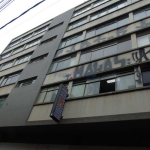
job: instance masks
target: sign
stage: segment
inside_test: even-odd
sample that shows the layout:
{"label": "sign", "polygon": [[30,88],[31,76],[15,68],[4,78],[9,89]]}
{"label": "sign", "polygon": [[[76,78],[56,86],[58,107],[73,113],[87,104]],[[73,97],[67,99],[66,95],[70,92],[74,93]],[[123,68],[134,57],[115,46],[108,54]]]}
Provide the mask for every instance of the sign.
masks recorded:
{"label": "sign", "polygon": [[60,121],[62,117],[62,113],[64,108],[64,103],[65,105],[66,98],[68,95],[68,89],[62,84],[61,84],[58,91],[55,101],[50,114],[50,117],[57,122],[61,122]]}

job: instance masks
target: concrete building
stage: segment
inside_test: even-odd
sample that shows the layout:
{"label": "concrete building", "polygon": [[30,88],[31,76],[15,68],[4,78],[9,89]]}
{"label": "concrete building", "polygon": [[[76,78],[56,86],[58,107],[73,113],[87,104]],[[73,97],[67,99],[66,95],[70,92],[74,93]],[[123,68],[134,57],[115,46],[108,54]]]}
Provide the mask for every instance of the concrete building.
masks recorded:
{"label": "concrete building", "polygon": [[[105,149],[122,150],[126,149],[129,150],[142,150],[149,149],[150,145],[149,139],[150,129],[150,0],[90,0],[19,36],[13,39],[2,52],[0,60],[0,149],[13,150],[39,150],[44,149],[57,150],[61,149],[66,150],[83,150],[87,149],[101,150]],[[57,94],[59,85],[63,83],[67,87],[69,96],[66,100],[63,112],[63,117],[59,124],[50,117],[51,110]]]}

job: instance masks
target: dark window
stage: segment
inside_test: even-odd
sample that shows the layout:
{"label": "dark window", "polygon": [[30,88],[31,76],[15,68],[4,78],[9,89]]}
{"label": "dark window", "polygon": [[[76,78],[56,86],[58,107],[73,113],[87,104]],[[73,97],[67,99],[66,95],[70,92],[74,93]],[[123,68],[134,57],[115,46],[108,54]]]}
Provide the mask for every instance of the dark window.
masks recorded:
{"label": "dark window", "polygon": [[150,85],[150,71],[145,71],[143,72],[142,73],[143,81],[143,85],[146,86]]}
{"label": "dark window", "polygon": [[111,92],[115,91],[115,79],[108,79],[106,80],[102,80],[101,82],[100,89],[100,93],[104,93]]}
{"label": "dark window", "polygon": [[48,54],[44,54],[46,55],[43,55],[39,57],[32,59],[31,59],[30,63],[34,63],[41,60],[46,58]]}
{"label": "dark window", "polygon": [[62,25],[64,23],[62,22],[48,29],[51,30],[52,30]]}
{"label": "dark window", "polygon": [[19,87],[28,86],[26,85],[34,84],[36,80],[37,77],[34,78],[33,78],[26,80],[23,81],[19,81],[18,86]]}
{"label": "dark window", "polygon": [[46,44],[54,40],[57,36],[55,36],[51,38],[44,41],[42,41],[40,45]]}

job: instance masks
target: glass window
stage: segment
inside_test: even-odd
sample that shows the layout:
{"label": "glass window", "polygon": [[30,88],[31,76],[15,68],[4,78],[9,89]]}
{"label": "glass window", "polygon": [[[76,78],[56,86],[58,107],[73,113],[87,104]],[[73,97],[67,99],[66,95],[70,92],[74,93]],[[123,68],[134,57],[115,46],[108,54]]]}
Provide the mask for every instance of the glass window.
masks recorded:
{"label": "glass window", "polygon": [[104,56],[107,56],[112,55],[117,53],[117,45],[115,45],[108,47],[104,48]]}
{"label": "glass window", "polygon": [[150,85],[150,71],[144,71],[146,72],[142,72],[143,81],[143,85],[146,86]]}
{"label": "glass window", "polygon": [[150,16],[150,9],[146,10],[146,15],[149,16]]}
{"label": "glass window", "polygon": [[107,27],[105,26],[103,27],[99,27],[101,28],[96,29],[96,35],[102,34],[102,33],[106,32]]}
{"label": "glass window", "polygon": [[98,59],[103,57],[103,49],[99,49],[101,50],[93,51],[92,54],[91,60]]}
{"label": "glass window", "polygon": [[116,79],[116,91],[121,90],[130,89],[134,89],[135,87],[135,82],[134,75],[132,74],[130,75],[119,77]]}
{"label": "glass window", "polygon": [[43,32],[49,29],[48,28],[49,24],[48,26],[43,27],[34,32],[33,36],[34,34],[34,36]]}
{"label": "glass window", "polygon": [[81,35],[76,35],[69,38],[68,38],[60,43],[59,49],[60,48],[62,48],[70,45],[80,41],[81,40],[81,36],[83,35],[79,34]]}
{"label": "glass window", "polygon": [[23,47],[18,47],[20,48],[15,48],[17,49],[13,50],[12,54],[15,54],[23,50]]}
{"label": "glass window", "polygon": [[25,56],[17,59],[14,65],[14,66],[20,64],[29,60],[31,56],[31,54],[26,56]]}
{"label": "glass window", "polygon": [[125,25],[129,23],[129,18],[125,18],[123,19],[118,21],[118,27]]}
{"label": "glass window", "polygon": [[117,28],[117,22],[115,22],[117,21],[113,22],[107,26],[107,30],[106,28],[107,31],[112,30],[116,28]]}
{"label": "glass window", "polygon": [[31,42],[26,45],[25,49],[29,48],[36,45],[40,43],[41,39],[37,39],[37,40]]}
{"label": "glass window", "polygon": [[123,2],[125,3],[122,3],[118,5],[118,9],[125,7],[127,4],[127,2]]}
{"label": "glass window", "polygon": [[91,60],[91,52],[83,54],[82,54],[80,58],[79,64],[82,63],[86,62]]}
{"label": "glass window", "polygon": [[12,51],[5,53],[1,55],[2,59],[6,58],[10,56]]}
{"label": "glass window", "polygon": [[4,64],[3,64],[0,70],[3,70],[11,67],[13,63],[13,61],[9,62],[8,62]]}
{"label": "glass window", "polygon": [[99,17],[106,15],[108,13],[107,10],[103,10],[103,11],[99,13]]}
{"label": "glass window", "polygon": [[14,83],[17,81],[20,75],[20,73],[17,73],[17,74],[6,76],[4,80],[2,81],[1,86],[2,86]]}
{"label": "glass window", "polygon": [[150,44],[149,35],[145,35],[137,38],[138,47],[144,46]]}
{"label": "glass window", "polygon": [[132,0],[132,4],[133,3],[141,0]]}
{"label": "glass window", "polygon": [[95,35],[95,28],[94,30],[88,31],[86,35],[86,38],[89,38]]}
{"label": "glass window", "polygon": [[147,16],[146,15],[145,11],[141,12],[140,12],[134,15],[134,20],[136,20],[134,21],[139,20],[143,18]]}
{"label": "glass window", "polygon": [[100,84],[100,82],[96,82],[94,83],[90,83],[86,85],[85,94],[86,95],[92,95],[99,94]]}
{"label": "glass window", "polygon": [[47,92],[41,92],[43,93],[39,93],[41,94],[39,95],[36,103],[42,103],[44,100],[46,93]]}
{"label": "glass window", "polygon": [[71,96],[72,97],[79,97],[84,95],[85,84],[81,84],[83,85],[76,85],[72,87]]}
{"label": "glass window", "polygon": [[128,41],[125,41],[118,43],[118,51],[119,53],[122,52],[129,50],[133,49],[132,48],[131,40],[126,40]]}
{"label": "glass window", "polygon": [[30,38],[31,38],[32,34],[32,33],[28,35],[27,35],[21,39],[22,42]]}
{"label": "glass window", "polygon": [[116,10],[117,10],[117,6],[113,6],[112,8],[109,8],[108,13],[110,13]]}
{"label": "glass window", "polygon": [[97,19],[99,15],[99,13],[92,15],[90,19],[91,20]]}

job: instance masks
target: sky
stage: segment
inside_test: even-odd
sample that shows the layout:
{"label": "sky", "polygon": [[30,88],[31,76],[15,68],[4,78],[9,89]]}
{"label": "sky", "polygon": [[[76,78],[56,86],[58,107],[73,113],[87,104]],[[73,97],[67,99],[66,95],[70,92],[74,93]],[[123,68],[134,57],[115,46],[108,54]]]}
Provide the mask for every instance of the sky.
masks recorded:
{"label": "sky", "polygon": [[[2,52],[12,39],[35,27],[51,19],[68,10],[86,1],[87,0],[45,0],[45,1],[33,9],[28,12],[24,15],[12,23],[8,25],[4,28],[0,30],[0,53]],[[18,16],[25,11],[37,3],[41,1],[42,0],[14,0],[11,4],[2,11],[0,13],[0,28],[7,23]]]}

